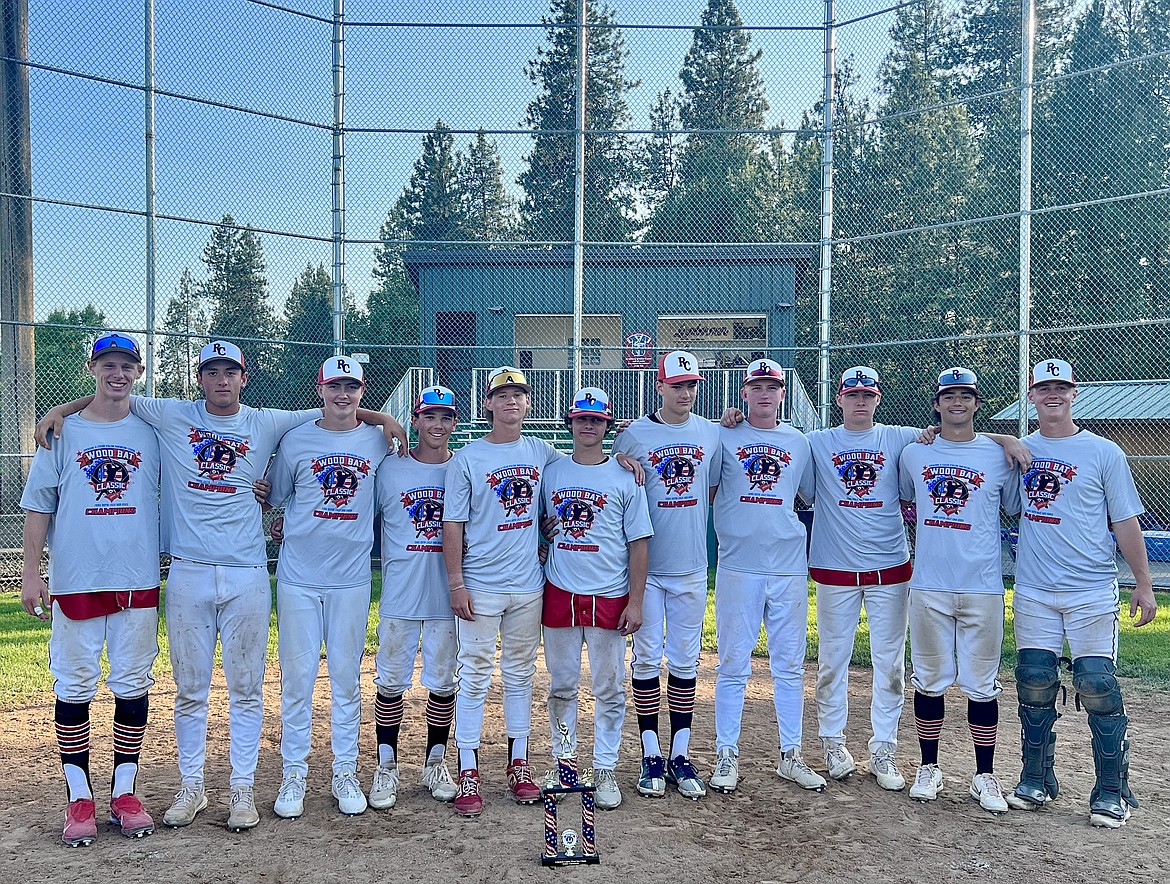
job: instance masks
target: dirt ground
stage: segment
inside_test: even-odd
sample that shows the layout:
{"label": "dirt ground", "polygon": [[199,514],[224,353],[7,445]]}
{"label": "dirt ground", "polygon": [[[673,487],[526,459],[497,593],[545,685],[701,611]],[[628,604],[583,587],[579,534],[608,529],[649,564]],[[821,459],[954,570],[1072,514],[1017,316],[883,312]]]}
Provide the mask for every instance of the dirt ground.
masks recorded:
{"label": "dirt ground", "polygon": [[[631,715],[627,722],[618,777],[626,800],[616,811],[596,813],[601,865],[548,871],[538,863],[543,831],[539,806],[517,807],[504,794],[505,747],[497,687],[493,691],[481,754],[486,810],[478,820],[463,820],[429,797],[419,782],[424,694],[416,687],[409,697],[402,741],[403,783],[395,809],[349,818],[340,816],[329,793],[327,683],[319,680],[306,814],[295,822],[277,819],[270,810],[280,781],[278,674],[270,668],[257,790],[262,824],[247,834],[227,833],[227,697],[221,674],[213,689],[207,775],[211,804],[188,830],[159,829],[152,837],[130,841],[102,823],[93,846],[71,850],[58,843],[64,802],[51,724],[52,698],[5,712],[0,741],[0,882],[322,882],[411,881],[522,882],[561,879],[707,884],[716,878],[757,882],[921,882],[925,881],[1086,882],[1165,882],[1170,870],[1164,839],[1170,838],[1170,730],[1165,726],[1166,694],[1126,685],[1134,750],[1131,783],[1142,804],[1125,829],[1095,830],[1087,823],[1087,798],[1093,779],[1086,718],[1069,705],[1058,727],[1057,765],[1063,793],[1054,806],[1039,812],[991,816],[966,795],[973,763],[962,698],[949,696],[941,759],[947,789],[935,804],[919,805],[903,794],[883,792],[866,771],[868,670],[851,674],[850,745],[859,761],[859,773],[819,794],[804,792],[776,777],[776,735],[765,662],[757,661],[746,709],[738,793],[691,802],[672,792],[664,800],[642,799],[634,792],[639,752]],[[174,684],[164,677],[155,688],[139,793],[157,821],[178,785],[170,712]],[[692,757],[706,775],[713,765],[713,660],[704,659],[698,690]],[[112,701],[104,690],[93,706],[94,780],[100,808],[108,796]],[[1006,686],[998,766],[1006,788],[1014,785],[1019,769],[1014,687]],[[815,672],[809,667],[804,752],[820,768],[812,690]],[[900,760],[904,773],[912,774],[917,755],[909,706],[902,722]],[[542,703],[537,702],[533,763],[542,770],[550,742]],[[368,788],[373,753],[372,710],[364,710],[361,777]],[[535,692],[539,702],[548,683],[541,667]],[[372,661],[367,657],[364,684],[372,684]],[[565,819],[576,814],[563,804]]]}

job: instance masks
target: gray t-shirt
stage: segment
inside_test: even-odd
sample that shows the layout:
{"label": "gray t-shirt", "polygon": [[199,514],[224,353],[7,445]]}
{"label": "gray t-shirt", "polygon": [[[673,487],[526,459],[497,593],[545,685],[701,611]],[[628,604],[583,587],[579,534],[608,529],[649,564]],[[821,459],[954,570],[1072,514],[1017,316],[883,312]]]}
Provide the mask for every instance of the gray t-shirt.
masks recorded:
{"label": "gray t-shirt", "polygon": [[692,414],[684,424],[676,425],[663,423],[650,416],[645,416],[633,422],[614,442],[613,454],[625,454],[640,461],[646,473],[645,487],[655,534],[649,542],[649,573],[657,575],[691,574],[707,568],[707,523],[709,508],[709,488],[716,483],[719,466],[719,427],[712,422]]}
{"label": "gray t-shirt", "polygon": [[1003,595],[1000,507],[1013,514],[1020,508],[1015,490],[1019,471],[1006,463],[1001,446],[979,434],[973,441],[957,443],[938,438],[931,445],[913,444],[906,447],[900,460],[900,483],[902,498],[915,501],[917,513],[916,547],[911,589]]}
{"label": "gray t-shirt", "polygon": [[382,521],[382,539],[381,552],[383,583],[379,610],[381,616],[410,620],[453,619],[445,564],[442,553],[445,483],[448,463],[434,464],[421,463],[412,456],[401,458],[391,456],[384,461],[377,473],[376,484]]}
{"label": "gray t-shirt", "polygon": [[54,440],[50,450],[37,448],[20,504],[24,510],[52,514],[46,539],[50,552],[48,582],[51,594],[62,595],[96,591],[123,591],[159,587],[159,492],[160,460],[157,436],[151,427],[133,415],[114,422],[92,422],[76,414],[65,418],[60,439]]}
{"label": "gray t-shirt", "polygon": [[320,409],[291,412],[242,406],[235,415],[224,417],[207,414],[204,402],[132,396],[131,411],[152,426],[158,435],[162,465],[162,549],[179,558],[206,564],[238,566],[265,566],[267,561],[260,508],[252,492],[252,482],[263,475],[281,437],[292,427],[321,417]]}
{"label": "gray t-shirt", "polygon": [[612,458],[598,465],[581,465],[568,457],[549,465],[542,485],[544,512],[558,518],[558,534],[551,544],[545,571],[548,581],[560,588],[576,594],[615,598],[629,592],[628,543],[653,535],[644,487],[638,487],[632,475]]}
{"label": "gray t-shirt", "polygon": [[542,440],[523,436],[515,442],[495,443],[479,439],[460,449],[447,465],[444,521],[465,523],[464,535],[466,550],[463,560],[464,583],[470,589],[483,592],[510,593],[533,593],[543,590],[543,578],[538,556],[539,533],[538,516],[542,481],[546,467],[563,456]]}
{"label": "gray t-shirt", "polygon": [[789,576],[807,574],[806,531],[793,509],[797,492],[808,500],[812,498],[814,482],[809,443],[799,431],[782,424],[772,429],[756,429],[745,421],[734,429],[720,428],[720,466],[714,478],[719,487],[713,502],[714,525],[719,545],[718,568],[751,573]]}
{"label": "gray t-shirt", "polygon": [[377,504],[375,475],[389,448],[381,428],[363,424],[347,431],[330,431],[311,421],[287,431],[267,474],[272,486],[269,500],[274,505],[286,504],[284,531],[276,574],[279,580],[304,586],[345,587],[365,585],[371,578],[370,559],[373,542],[373,525]]}
{"label": "gray t-shirt", "polygon": [[1115,544],[1109,525],[1139,515],[1144,511],[1125,455],[1119,446],[1084,429],[1070,437],[1048,438],[1035,431],[1023,440],[1033,455],[1033,463],[1020,479],[1022,512],[1016,569],[1016,584],[1051,591],[1093,589],[1111,586],[1116,577]]}
{"label": "gray t-shirt", "polygon": [[878,570],[900,566],[909,560],[909,550],[901,511],[898,466],[902,452],[921,433],[917,429],[876,424],[872,429],[857,432],[838,427],[808,434],[816,477],[816,503],[809,557],[810,567],[856,572]]}

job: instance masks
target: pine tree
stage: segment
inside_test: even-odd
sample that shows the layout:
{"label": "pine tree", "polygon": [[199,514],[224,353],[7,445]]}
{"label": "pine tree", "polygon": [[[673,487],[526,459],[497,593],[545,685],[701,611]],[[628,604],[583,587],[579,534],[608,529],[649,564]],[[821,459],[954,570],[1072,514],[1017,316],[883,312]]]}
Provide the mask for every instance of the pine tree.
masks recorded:
{"label": "pine tree", "polygon": [[515,201],[508,195],[503,182],[503,168],[497,143],[488,139],[482,128],[458,163],[458,184],[463,203],[462,210],[469,238],[482,241],[512,240],[516,232]]}
{"label": "pine tree", "polygon": [[[548,46],[538,48],[536,57],[527,64],[525,73],[541,92],[528,106],[524,122],[534,133],[534,147],[518,180],[525,192],[520,215],[525,236],[534,240],[571,241],[574,233],[576,94],[578,0],[553,0],[549,15],[543,18]],[[624,70],[627,53],[623,36],[608,5],[586,0],[587,36],[585,178],[585,239],[595,241],[625,241],[631,236],[636,168],[633,146],[621,131],[628,127],[630,116],[625,95],[639,84],[626,78]]]}
{"label": "pine tree", "polygon": [[201,287],[193,277],[189,268],[184,268],[180,277],[177,290],[168,303],[158,348],[155,390],[155,396],[194,399],[198,391],[196,380],[196,366],[201,347],[207,340],[208,324],[204,297]]}
{"label": "pine tree", "polygon": [[70,401],[94,393],[94,380],[85,367],[92,341],[108,328],[108,320],[104,313],[90,302],[82,309],[53,309],[46,318],[45,324],[35,328],[36,365],[36,405],[39,414],[60,403]]}
{"label": "pine tree", "polygon": [[286,342],[280,351],[278,373],[284,387],[292,397],[288,404],[297,407],[311,407],[320,403],[314,392],[315,379],[320,365],[333,351],[333,301],[332,278],[322,263],[315,265],[309,263],[295,279],[285,304],[284,321]]}
{"label": "pine tree", "polygon": [[458,243],[467,239],[469,222],[466,213],[466,204],[460,182],[461,159],[454,147],[454,140],[449,128],[439,119],[431,131],[423,137],[420,157],[415,163],[409,181],[396,203],[394,214],[402,238],[424,242],[427,248],[440,247],[435,243]]}
{"label": "pine tree", "polygon": [[678,165],[682,139],[679,131],[679,99],[670,89],[665,89],[657,95],[650,109],[650,128],[653,133],[645,141],[642,148],[643,158],[640,189],[643,201],[651,212],[656,210],[675,187],[678,177]]}

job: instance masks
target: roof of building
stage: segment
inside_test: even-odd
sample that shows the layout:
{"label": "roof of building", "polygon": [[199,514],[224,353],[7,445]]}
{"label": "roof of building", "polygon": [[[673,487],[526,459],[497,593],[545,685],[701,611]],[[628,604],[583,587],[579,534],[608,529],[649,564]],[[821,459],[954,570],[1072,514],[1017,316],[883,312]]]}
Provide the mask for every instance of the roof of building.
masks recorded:
{"label": "roof of building", "polygon": [[[1078,384],[1078,395],[1073,408],[1074,419],[1078,421],[1111,421],[1170,420],[1170,380],[1143,380],[1139,381],[1117,381],[1083,382]],[[1019,399],[993,416],[992,421],[1014,422],[1018,420]],[[1028,405],[1029,420],[1036,420],[1035,407]]]}

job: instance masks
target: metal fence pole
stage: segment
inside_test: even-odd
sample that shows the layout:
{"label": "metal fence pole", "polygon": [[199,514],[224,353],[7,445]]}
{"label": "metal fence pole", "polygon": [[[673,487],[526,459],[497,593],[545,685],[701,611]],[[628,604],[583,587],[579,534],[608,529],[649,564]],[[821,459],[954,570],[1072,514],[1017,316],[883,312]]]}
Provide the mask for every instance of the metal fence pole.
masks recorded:
{"label": "metal fence pole", "polygon": [[831,384],[830,369],[832,259],[833,211],[833,109],[835,66],[835,0],[824,0],[824,54],[823,121],[821,171],[821,220],[819,290],[820,313],[819,318],[818,398],[820,424],[828,427],[830,418]]}
{"label": "metal fence pole", "polygon": [[1030,281],[1031,259],[1032,161],[1032,135],[1033,71],[1035,29],[1035,18],[1033,0],[1023,0],[1021,10],[1020,183],[1020,229],[1019,298],[1018,387],[1019,401],[1018,431],[1021,438],[1028,433],[1028,406],[1027,393],[1029,386],[1031,314],[1031,285]]}
{"label": "metal fence pole", "polygon": [[334,0],[332,38],[333,107],[332,216],[332,247],[333,265],[332,284],[333,306],[333,347],[335,355],[341,355],[345,339],[344,304],[345,268],[345,194],[344,149],[344,25],[343,0]]}
{"label": "metal fence pole", "polygon": [[145,386],[147,396],[154,396],[155,305],[156,301],[156,216],[155,199],[156,195],[154,110],[155,94],[155,47],[154,0],[144,0],[144,36],[145,68],[144,72],[145,136],[145,308],[146,349]]}
{"label": "metal fence pole", "polygon": [[587,43],[586,20],[587,0],[577,0],[578,6],[577,57],[575,157],[573,292],[573,390],[581,389],[583,373],[583,262],[584,258],[585,142],[587,69]]}

